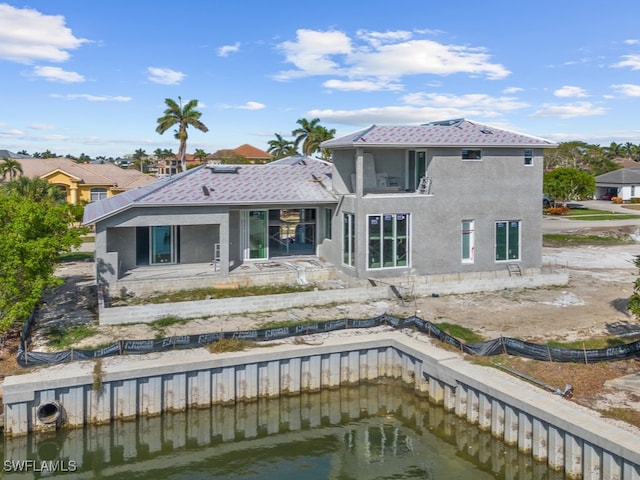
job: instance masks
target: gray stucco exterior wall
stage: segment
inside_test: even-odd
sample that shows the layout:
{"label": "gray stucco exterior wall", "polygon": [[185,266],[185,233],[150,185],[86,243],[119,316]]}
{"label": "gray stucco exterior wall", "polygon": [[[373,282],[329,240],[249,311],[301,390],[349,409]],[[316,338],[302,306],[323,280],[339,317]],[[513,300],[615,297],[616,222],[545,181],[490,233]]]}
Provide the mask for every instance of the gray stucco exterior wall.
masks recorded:
{"label": "gray stucco exterior wall", "polygon": [[[396,277],[407,274],[430,274],[503,270],[507,268],[507,263],[517,263],[523,268],[537,268],[541,266],[541,231],[542,213],[539,198],[542,191],[542,149],[533,149],[533,163],[525,166],[524,157],[525,148],[482,148],[482,160],[461,160],[460,149],[454,148],[415,149],[426,152],[427,175],[432,181],[429,194],[414,192],[400,192],[370,193],[361,183],[362,195],[352,193],[351,182],[335,178],[355,172],[363,176],[362,167],[358,168],[359,159],[366,154],[373,155],[376,171],[383,171],[394,176],[406,176],[405,157],[408,150],[370,149],[337,150],[333,152],[334,167],[334,186],[338,193],[345,194],[334,217],[333,239],[341,239],[322,246],[321,254],[347,273],[362,278]],[[367,269],[367,216],[371,214],[401,214],[410,214],[410,267]],[[518,221],[520,226],[519,235],[519,256],[517,260],[495,261],[496,221]],[[355,213],[355,267],[345,266],[342,261],[343,213]],[[461,258],[462,244],[461,225],[463,220],[474,220],[474,262],[463,263]]]}

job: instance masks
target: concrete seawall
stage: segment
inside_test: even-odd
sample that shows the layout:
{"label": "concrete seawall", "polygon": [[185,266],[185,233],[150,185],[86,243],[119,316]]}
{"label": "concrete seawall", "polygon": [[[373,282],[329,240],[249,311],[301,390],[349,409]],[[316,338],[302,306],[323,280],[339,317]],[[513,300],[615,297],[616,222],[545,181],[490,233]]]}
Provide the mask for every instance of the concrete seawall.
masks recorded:
{"label": "concrete seawall", "polygon": [[35,372],[6,378],[4,386],[5,432],[10,437],[61,426],[72,427],[159,415],[166,412],[208,407],[213,404],[228,404],[330,389],[386,378],[400,379],[420,394],[505,442],[531,454],[533,458],[576,478],[640,480],[640,448],[638,436],[562,398],[519,381],[501,372],[467,363],[459,354],[439,349],[423,338],[415,338],[401,332],[388,331],[383,333],[328,338],[321,346],[307,346],[288,343],[255,350],[214,355],[203,349],[104,359],[97,370],[95,361],[46,368]]}

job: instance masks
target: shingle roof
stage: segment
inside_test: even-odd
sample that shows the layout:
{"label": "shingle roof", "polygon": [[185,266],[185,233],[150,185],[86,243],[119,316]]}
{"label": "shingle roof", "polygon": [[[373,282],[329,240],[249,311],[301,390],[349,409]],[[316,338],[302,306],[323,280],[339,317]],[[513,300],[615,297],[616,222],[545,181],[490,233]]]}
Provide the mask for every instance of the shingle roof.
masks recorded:
{"label": "shingle roof", "polygon": [[595,177],[597,183],[617,184],[624,185],[640,185],[640,166],[634,167],[620,169],[603,174]]}
{"label": "shingle roof", "polygon": [[1,150],[0,151],[0,159],[6,158],[15,159],[31,158],[31,155],[17,154],[4,149]]}
{"label": "shingle roof", "polygon": [[270,154],[249,144],[244,144],[234,149],[236,153],[243,156],[248,159],[270,159],[274,157]]}
{"label": "shingle roof", "polygon": [[382,147],[395,146],[436,147],[441,146],[472,147],[493,146],[550,147],[557,147],[555,143],[544,139],[473,122],[465,119],[452,120],[409,126],[372,126],[345,136],[323,142],[320,147],[329,149],[336,148],[350,148],[368,146],[375,146]]}
{"label": "shingle roof", "polygon": [[42,159],[35,158],[19,159],[24,175],[31,178],[36,177],[44,177],[56,171],[62,171],[77,179],[82,183],[88,185],[98,185],[115,187],[119,189],[126,189],[133,188],[150,183],[155,181],[155,178],[135,170],[127,170],[108,163],[104,164],[79,164],[67,158],[62,157]]}
{"label": "shingle roof", "polygon": [[200,166],[170,178],[96,202],[86,205],[84,223],[93,223],[134,206],[201,205],[249,205],[293,203],[297,204],[332,203],[338,201],[330,190],[332,166],[326,162],[310,159],[310,161],[293,165],[248,165]]}

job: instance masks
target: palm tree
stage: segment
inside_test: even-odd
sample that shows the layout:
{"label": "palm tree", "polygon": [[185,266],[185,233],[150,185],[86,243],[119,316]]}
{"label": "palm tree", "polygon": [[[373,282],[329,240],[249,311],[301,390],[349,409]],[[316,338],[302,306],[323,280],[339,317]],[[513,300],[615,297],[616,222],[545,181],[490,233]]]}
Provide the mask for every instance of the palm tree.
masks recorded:
{"label": "palm tree", "polygon": [[309,155],[314,151],[309,149],[309,145],[308,145],[310,137],[313,131],[318,125],[320,121],[320,118],[315,118],[310,121],[303,118],[296,121],[300,126],[300,127],[292,131],[292,136],[296,137],[294,141],[296,149],[302,141],[302,153],[305,155]]}
{"label": "palm tree", "polygon": [[311,133],[310,137],[307,138],[307,146],[310,153],[314,153],[319,150],[321,150],[321,157],[325,160],[329,158],[330,154],[328,150],[324,149],[320,149],[321,143],[327,140],[334,138],[336,131],[335,129],[328,130],[326,127],[318,125]]}
{"label": "palm tree", "polygon": [[11,182],[19,174],[23,174],[23,171],[21,163],[15,159],[4,157],[0,166],[0,174],[4,180],[8,174]]}
{"label": "palm tree", "polygon": [[66,195],[61,189],[56,186],[51,184],[46,180],[39,177],[29,178],[25,176],[21,176],[16,179],[8,182],[4,184],[4,191],[8,194],[13,194],[21,196],[37,202],[46,201],[51,201],[59,203],[66,201]]}
{"label": "palm tree", "polygon": [[275,133],[275,139],[268,142],[269,146],[268,153],[271,153],[277,159],[283,158],[288,156],[295,155],[298,153],[294,142],[289,140],[284,139],[279,133]]}
{"label": "palm tree", "polygon": [[209,154],[202,149],[196,149],[194,153],[194,157],[198,158],[198,159],[200,163],[204,163],[204,161]]}
{"label": "palm tree", "polygon": [[146,162],[144,161],[147,157],[147,155],[144,149],[137,149],[132,156],[132,159],[133,157],[135,163],[139,164],[139,168],[141,172],[144,172],[144,166]]}
{"label": "palm tree", "polygon": [[182,171],[186,171],[186,156],[187,139],[188,137],[187,130],[190,125],[203,132],[208,132],[208,127],[200,121],[201,113],[195,109],[198,104],[198,100],[191,100],[183,107],[181,97],[178,97],[180,104],[169,98],[165,99],[166,108],[163,116],[158,118],[156,132],[162,134],[175,125],[179,126],[174,136],[179,142],[179,149],[178,156],[181,162],[182,167]]}

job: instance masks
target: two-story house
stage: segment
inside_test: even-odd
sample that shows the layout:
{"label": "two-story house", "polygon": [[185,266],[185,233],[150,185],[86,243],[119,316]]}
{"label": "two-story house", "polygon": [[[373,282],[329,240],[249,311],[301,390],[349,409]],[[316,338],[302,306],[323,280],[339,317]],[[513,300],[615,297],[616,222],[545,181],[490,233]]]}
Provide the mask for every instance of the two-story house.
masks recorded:
{"label": "two-story house", "polygon": [[[309,157],[293,157],[261,165],[204,165],[88,206],[85,212],[85,224],[95,224],[98,282],[111,286],[137,270],[162,266],[164,273],[187,265],[216,263],[215,276],[228,277],[254,263],[299,256],[312,256],[353,278],[368,279],[421,275],[505,271],[510,264],[529,269],[541,267],[541,207],[543,149],[556,147],[552,142],[460,119],[413,126],[376,126],[326,142],[321,146],[332,151],[333,164]],[[201,283],[216,283],[215,278],[201,276]]]}
{"label": "two-story house", "polygon": [[341,233],[319,247],[319,252],[346,273],[359,278],[382,278],[410,273],[420,275],[504,270],[509,263],[516,263],[523,268],[539,268],[541,264],[541,213],[539,198],[542,191],[543,150],[557,146],[553,142],[461,119],[411,126],[373,126],[346,136],[324,142],[320,147],[331,150],[333,161],[333,191],[340,199],[333,221],[333,231]]}

